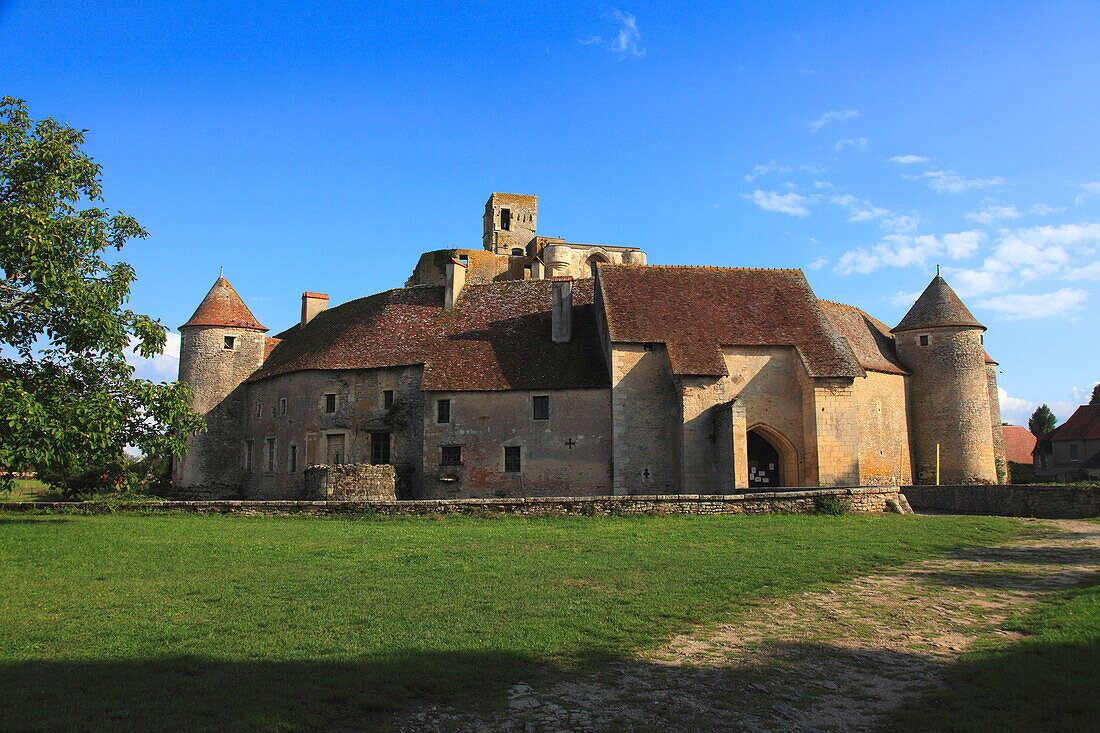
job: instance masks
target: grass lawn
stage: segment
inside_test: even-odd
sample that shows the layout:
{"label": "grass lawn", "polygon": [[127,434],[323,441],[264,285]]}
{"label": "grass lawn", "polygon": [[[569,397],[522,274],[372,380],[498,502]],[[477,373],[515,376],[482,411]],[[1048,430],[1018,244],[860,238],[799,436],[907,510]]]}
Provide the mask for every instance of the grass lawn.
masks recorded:
{"label": "grass lawn", "polygon": [[330,519],[121,514],[97,516],[0,516],[0,728],[35,729],[109,728],[179,730],[252,728],[298,730],[379,725],[423,703],[501,704],[510,685],[575,668],[594,669],[752,601],[791,594],[887,565],[900,564],[969,544],[999,542],[1024,529],[1017,522],[987,517],[812,516],[495,519],[470,518]]}
{"label": "grass lawn", "polygon": [[53,491],[44,483],[36,479],[15,479],[15,487],[9,492],[0,491],[0,502],[50,501],[62,500],[60,492]]}

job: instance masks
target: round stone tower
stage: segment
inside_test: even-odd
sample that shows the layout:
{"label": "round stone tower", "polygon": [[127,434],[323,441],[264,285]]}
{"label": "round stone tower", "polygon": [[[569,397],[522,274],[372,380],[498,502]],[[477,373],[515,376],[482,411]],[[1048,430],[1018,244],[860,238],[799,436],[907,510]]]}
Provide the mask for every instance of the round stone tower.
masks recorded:
{"label": "round stone tower", "polygon": [[220,487],[237,486],[247,459],[242,438],[246,407],[243,403],[242,384],[264,362],[267,328],[260,324],[225,278],[220,276],[188,322],[180,327],[181,339],[179,380],[188,384],[193,392],[193,409],[205,419],[208,431],[189,438],[187,453],[175,462],[173,470],[173,486],[178,489],[204,487],[216,492]]}
{"label": "round stone tower", "polygon": [[936,483],[937,445],[940,484],[998,483],[991,420],[990,396],[983,339],[984,329],[938,273],[899,324],[893,330],[898,355],[909,372],[909,405],[915,482],[925,484]]}

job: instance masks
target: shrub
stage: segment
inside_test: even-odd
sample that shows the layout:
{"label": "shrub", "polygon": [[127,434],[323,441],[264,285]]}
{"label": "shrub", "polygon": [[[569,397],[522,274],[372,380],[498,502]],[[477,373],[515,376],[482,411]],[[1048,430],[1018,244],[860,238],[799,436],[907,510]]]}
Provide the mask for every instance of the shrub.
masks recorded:
{"label": "shrub", "polygon": [[814,501],[816,513],[828,515],[844,515],[849,513],[851,509],[850,501],[845,497],[834,495],[816,497]]}

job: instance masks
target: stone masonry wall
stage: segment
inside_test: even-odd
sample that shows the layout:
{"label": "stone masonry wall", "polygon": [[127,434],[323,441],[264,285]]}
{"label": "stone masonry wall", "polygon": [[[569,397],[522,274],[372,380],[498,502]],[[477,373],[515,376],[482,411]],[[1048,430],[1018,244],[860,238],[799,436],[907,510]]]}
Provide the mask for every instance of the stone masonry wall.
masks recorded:
{"label": "stone masonry wall", "polygon": [[333,466],[319,465],[311,466],[304,471],[306,498],[324,500],[371,500],[396,501],[395,488],[395,473],[393,465],[376,465],[353,463]]}
{"label": "stone masonry wall", "polygon": [[924,485],[903,487],[904,493],[913,508],[967,514],[1052,518],[1082,518],[1100,516],[1100,486],[1070,487],[1046,484],[1026,485]]}
{"label": "stone masonry wall", "polygon": [[907,484],[912,483],[905,376],[867,371],[866,379],[856,379],[852,388],[858,416],[857,425],[859,440],[859,484],[865,486],[872,485]]}

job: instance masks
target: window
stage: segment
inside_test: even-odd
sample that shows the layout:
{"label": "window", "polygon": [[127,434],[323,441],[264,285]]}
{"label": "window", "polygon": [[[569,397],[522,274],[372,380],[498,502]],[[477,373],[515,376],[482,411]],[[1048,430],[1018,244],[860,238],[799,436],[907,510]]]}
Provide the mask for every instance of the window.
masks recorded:
{"label": "window", "polygon": [[275,471],[276,465],[276,437],[268,437],[265,441],[265,471],[270,473]]}
{"label": "window", "polygon": [[504,471],[507,473],[517,473],[521,471],[521,458],[519,446],[504,446]]}
{"label": "window", "polygon": [[643,347],[644,351],[649,352],[653,351],[656,347],[656,343],[652,342],[644,342]]}
{"label": "window", "polygon": [[929,346],[930,337],[927,335],[919,335],[919,346]]}
{"label": "window", "polygon": [[336,412],[337,404],[337,395],[334,393],[326,393],[324,396],[325,401],[324,412],[328,414],[332,414]]}
{"label": "window", "polygon": [[462,461],[461,456],[461,446],[441,446],[441,465],[461,465]]}
{"label": "window", "polygon": [[445,424],[450,423],[450,399],[441,399],[437,401],[437,424]]}
{"label": "window", "polygon": [[255,419],[259,421],[262,417],[263,411],[263,402],[258,402],[256,405],[255,415]]}
{"label": "window", "polygon": [[1079,446],[1075,443],[1071,443],[1069,446],[1069,461],[1079,461]]}
{"label": "window", "polygon": [[244,468],[246,472],[252,472],[254,465],[254,441],[249,440],[245,444]]}
{"label": "window", "polygon": [[224,336],[224,349],[230,350],[234,349],[235,345],[235,336]]}
{"label": "window", "polygon": [[287,398],[279,398],[279,416],[282,417],[286,415],[287,411]]}
{"label": "window", "polygon": [[533,420],[550,420],[550,400],[549,396],[533,396]]}
{"label": "window", "polygon": [[297,455],[297,448],[296,444],[291,443],[289,447],[288,464],[288,473],[296,473],[298,456]]}
{"label": "window", "polygon": [[394,400],[394,394],[393,390],[384,390],[382,394],[383,396],[383,409],[389,409],[393,406]]}
{"label": "window", "polygon": [[520,257],[524,256],[524,250],[521,248],[513,248],[511,251],[511,256]]}
{"label": "window", "polygon": [[509,208],[502,208],[500,214],[500,228],[504,231],[509,231],[511,222],[511,213]]}
{"label": "window", "polygon": [[382,465],[391,463],[390,449],[391,441],[391,432],[371,432],[371,461],[372,465]]}

